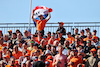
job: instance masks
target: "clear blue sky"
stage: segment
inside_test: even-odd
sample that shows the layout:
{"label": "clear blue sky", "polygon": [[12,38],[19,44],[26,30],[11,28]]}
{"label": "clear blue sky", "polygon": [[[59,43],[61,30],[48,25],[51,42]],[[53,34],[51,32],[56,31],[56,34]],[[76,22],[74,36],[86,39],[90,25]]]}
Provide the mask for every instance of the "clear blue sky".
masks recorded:
{"label": "clear blue sky", "polygon": [[[100,22],[100,0],[32,0],[32,11],[35,7],[35,6],[39,5],[43,5],[53,9],[53,12],[51,14],[52,17],[51,18],[49,21],[50,22],[56,22],[60,21],[67,22],[75,22],[80,21],[85,22],[83,21],[90,22]],[[8,22],[19,22],[19,23],[21,22],[25,23],[24,22],[28,23],[29,21],[29,14],[30,4],[30,0],[0,0],[0,23],[5,22],[5,23]]]}

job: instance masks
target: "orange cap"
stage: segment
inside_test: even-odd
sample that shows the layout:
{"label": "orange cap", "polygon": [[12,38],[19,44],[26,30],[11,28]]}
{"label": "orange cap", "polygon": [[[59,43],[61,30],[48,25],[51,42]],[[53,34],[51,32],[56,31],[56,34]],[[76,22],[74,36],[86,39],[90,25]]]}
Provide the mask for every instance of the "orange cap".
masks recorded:
{"label": "orange cap", "polygon": [[62,22],[57,22],[60,24],[64,25],[64,23]]}
{"label": "orange cap", "polygon": [[4,56],[4,58],[11,58],[9,57],[11,56],[8,55]]}
{"label": "orange cap", "polygon": [[12,30],[9,30],[7,31],[12,33]]}
{"label": "orange cap", "polygon": [[94,48],[90,50],[91,52],[94,51],[96,52],[96,49]]}

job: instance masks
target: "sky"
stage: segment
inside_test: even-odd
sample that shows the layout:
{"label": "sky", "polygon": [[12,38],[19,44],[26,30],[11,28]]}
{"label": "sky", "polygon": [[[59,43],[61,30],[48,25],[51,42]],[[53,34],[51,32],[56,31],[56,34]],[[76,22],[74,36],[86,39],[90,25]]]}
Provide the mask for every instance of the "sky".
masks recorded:
{"label": "sky", "polygon": [[[53,10],[53,12],[51,14],[51,20],[50,18],[49,22],[53,22],[55,23],[59,21],[60,23],[60,21],[67,22],[100,22],[100,0],[32,0],[32,11],[36,6],[40,5],[47,6],[45,7],[52,8]],[[10,23],[8,22],[13,23],[11,22],[16,23],[27,23],[29,22],[29,18],[30,4],[30,0],[0,0],[0,23]],[[32,24],[32,21],[31,22]]]}

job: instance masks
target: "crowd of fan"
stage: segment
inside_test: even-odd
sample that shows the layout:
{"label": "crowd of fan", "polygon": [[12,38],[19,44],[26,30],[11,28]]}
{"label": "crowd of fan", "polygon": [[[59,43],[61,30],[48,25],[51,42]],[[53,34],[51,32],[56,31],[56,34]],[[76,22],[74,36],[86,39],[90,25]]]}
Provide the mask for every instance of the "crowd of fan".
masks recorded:
{"label": "crowd of fan", "polygon": [[[97,31],[95,30],[94,29],[91,33],[89,28],[87,28],[84,30],[78,31],[78,28],[75,28],[74,30],[74,34],[71,34],[71,32],[66,32],[66,30],[63,26],[64,23],[62,22],[60,22],[57,31],[53,32],[48,31],[47,34],[43,35],[41,34],[44,34],[38,31],[36,33],[32,34],[30,28],[29,30],[25,30],[24,33],[17,29],[16,31],[9,30],[7,34],[2,33],[2,30],[0,30],[0,67],[100,67],[100,49],[99,39],[96,35]],[[67,38],[62,37],[64,36],[67,36]],[[86,33],[86,34],[83,33],[87,32]],[[81,33],[78,33],[79,32]]]}

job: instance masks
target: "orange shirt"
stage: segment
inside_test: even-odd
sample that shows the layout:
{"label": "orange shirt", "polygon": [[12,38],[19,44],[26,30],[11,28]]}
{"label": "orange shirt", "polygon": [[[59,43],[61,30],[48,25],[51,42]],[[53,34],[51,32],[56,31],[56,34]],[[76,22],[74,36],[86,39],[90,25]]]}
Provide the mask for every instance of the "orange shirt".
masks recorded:
{"label": "orange shirt", "polygon": [[49,39],[48,44],[50,41],[50,44],[54,44],[53,43],[56,39],[55,40]]}
{"label": "orange shirt", "polygon": [[31,50],[27,50],[27,53],[30,54],[31,54]]}
{"label": "orange shirt", "polygon": [[98,38],[95,34],[93,37],[92,35],[92,39],[95,38],[99,39]]}
{"label": "orange shirt", "polygon": [[60,38],[55,39],[59,41],[62,39]]}
{"label": "orange shirt", "polygon": [[4,67],[17,67],[15,66],[7,65]]}
{"label": "orange shirt", "polygon": [[48,40],[52,37],[51,36],[46,39]]}
{"label": "orange shirt", "polygon": [[37,26],[37,30],[40,31],[44,30],[45,25],[47,21],[48,20],[41,20],[43,21],[39,20],[36,20]]}
{"label": "orange shirt", "polygon": [[76,40],[72,37],[68,37],[68,38],[65,39],[68,40],[70,44],[74,41]]}
{"label": "orange shirt", "polygon": [[[35,41],[39,44],[40,44],[40,40],[39,42],[38,37],[35,37]],[[43,39],[41,36],[40,39]]]}
{"label": "orange shirt", "polygon": [[0,45],[0,51],[2,51],[3,46]]}
{"label": "orange shirt", "polygon": [[70,63],[71,62],[75,63],[72,65],[69,66],[71,67],[78,67],[76,66],[80,63],[83,63],[83,60],[79,57],[72,57],[74,58],[70,59]]}
{"label": "orange shirt", "polygon": [[93,41],[92,38],[85,38],[84,41],[90,40]]}
{"label": "orange shirt", "polygon": [[15,58],[15,59],[19,59],[20,56],[23,56],[21,51],[18,51],[17,55],[14,51],[12,54]]}

